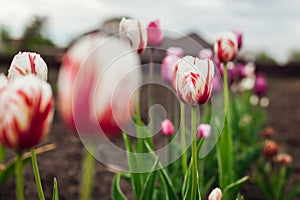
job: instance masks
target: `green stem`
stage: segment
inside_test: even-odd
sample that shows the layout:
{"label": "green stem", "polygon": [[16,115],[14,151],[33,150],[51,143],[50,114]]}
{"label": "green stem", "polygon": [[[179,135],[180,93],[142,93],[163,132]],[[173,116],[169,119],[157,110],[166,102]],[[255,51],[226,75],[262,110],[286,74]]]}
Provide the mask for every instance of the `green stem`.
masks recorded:
{"label": "green stem", "polygon": [[0,144],[0,163],[3,163],[5,157],[6,149],[3,145]]}
{"label": "green stem", "polygon": [[233,173],[232,154],[233,150],[232,149],[233,144],[232,143],[231,119],[230,112],[229,86],[228,85],[228,72],[226,64],[224,66],[224,79],[223,77],[224,85],[224,97],[226,113],[225,122],[225,126],[218,142],[217,149],[218,166],[219,172],[219,184],[222,189],[224,189],[232,182],[233,178]]}
{"label": "green stem", "polygon": [[16,178],[16,190],[17,200],[24,200],[24,195],[23,178],[23,165],[22,154],[20,151],[18,154],[17,152],[17,157],[15,170]]}
{"label": "green stem", "polygon": [[198,174],[197,155],[197,151],[196,130],[197,123],[196,119],[196,115],[197,107],[193,106],[192,108],[191,121],[191,131],[192,147],[191,145],[192,153],[192,168],[191,166],[192,172],[192,184],[191,199],[197,199],[198,178]]}
{"label": "green stem", "polygon": [[[154,48],[150,48],[149,65],[149,81],[148,92],[147,97],[148,95],[148,108],[149,110],[152,104],[152,85],[154,65],[153,60],[154,53],[155,49]],[[152,129],[153,129],[152,125],[149,124],[150,133],[152,134]],[[153,113],[149,112],[150,117],[149,118],[148,123],[150,123],[150,121],[152,114]],[[154,120],[153,118],[152,120]]]}
{"label": "green stem", "polygon": [[90,200],[91,198],[91,193],[93,186],[93,178],[95,166],[95,160],[92,154],[87,150],[85,150],[84,158],[83,163],[82,173],[81,186],[81,200]]}
{"label": "green stem", "polygon": [[36,184],[38,192],[39,199],[41,200],[45,200],[44,194],[41,182],[38,166],[35,150],[33,147],[31,150],[31,157],[32,163],[35,179]]}
{"label": "green stem", "polygon": [[185,134],[185,107],[184,103],[180,102],[180,115],[181,121],[180,119],[181,127],[181,143],[182,157],[182,161],[183,173],[185,176],[187,169],[187,158],[186,151]]}

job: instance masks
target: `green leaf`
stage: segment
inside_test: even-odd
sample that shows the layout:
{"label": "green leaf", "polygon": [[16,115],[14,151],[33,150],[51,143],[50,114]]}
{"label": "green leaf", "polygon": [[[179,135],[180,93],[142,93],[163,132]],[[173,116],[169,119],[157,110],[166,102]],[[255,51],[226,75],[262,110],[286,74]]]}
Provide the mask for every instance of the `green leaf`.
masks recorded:
{"label": "green leaf", "polygon": [[242,186],[249,178],[250,177],[246,176],[230,184],[225,188],[223,194],[223,198],[221,199],[230,199],[228,200],[232,199],[235,199],[238,194],[240,189]]}
{"label": "green leaf", "polygon": [[57,181],[55,177],[54,176],[54,180],[53,193],[52,200],[59,200],[58,189]]}
{"label": "green leaf", "polygon": [[151,170],[151,172],[149,172],[144,185],[143,188],[140,198],[140,200],[149,200],[153,199],[153,197],[156,181],[157,171],[156,169],[158,165],[158,158],[157,158]]}
{"label": "green leaf", "polygon": [[112,188],[112,196],[113,200],[127,200],[126,196],[123,193],[120,186],[120,179],[121,175],[118,173],[117,173],[114,178]]}
{"label": "green leaf", "polygon": [[186,172],[184,179],[184,181],[182,189],[182,195],[183,199],[187,199],[189,196],[191,192],[191,183],[190,185],[191,179],[191,165],[189,165],[189,167],[187,171]]}
{"label": "green leaf", "polygon": [[[127,152],[128,162],[130,171],[134,171],[134,166],[137,166],[137,162],[136,158],[133,153],[134,153],[133,150],[131,143],[127,135],[128,134],[123,133],[123,140],[124,138],[125,145]],[[141,179],[140,174],[136,173],[131,173],[130,175],[131,185],[133,189],[133,191],[135,195],[135,199],[138,199],[141,193],[142,189],[142,183]]]}

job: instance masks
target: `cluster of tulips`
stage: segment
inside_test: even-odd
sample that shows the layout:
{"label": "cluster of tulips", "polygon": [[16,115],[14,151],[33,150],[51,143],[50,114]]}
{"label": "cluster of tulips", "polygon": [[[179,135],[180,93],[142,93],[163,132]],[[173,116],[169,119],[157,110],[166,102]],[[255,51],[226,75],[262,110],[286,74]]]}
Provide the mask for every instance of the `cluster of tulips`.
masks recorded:
{"label": "cluster of tulips", "polygon": [[[233,63],[242,45],[242,34],[238,32],[227,32],[220,35],[214,45],[214,52],[209,49],[199,49],[198,57],[186,55],[180,47],[172,47],[167,50],[161,66],[161,75],[163,80],[172,86],[180,101],[180,142],[179,146],[181,157],[167,167],[163,166],[155,152],[152,137],[152,128],[142,129],[146,126],[141,117],[139,97],[135,92],[142,80],[139,55],[149,46],[152,52],[163,43],[163,33],[158,20],[153,21],[146,27],[137,19],[127,19],[123,18],[120,23],[120,32],[118,37],[109,37],[103,32],[94,33],[84,36],[74,43],[64,55],[58,78],[58,108],[63,122],[85,143],[86,151],[83,162],[81,188],[81,200],[90,200],[93,186],[93,175],[98,142],[106,138],[112,139],[119,136],[122,131],[128,159],[129,173],[117,172],[112,187],[112,197],[116,200],[127,199],[120,188],[120,178],[130,179],[135,199],[200,199],[206,197],[210,200],[230,199],[243,199],[238,190],[248,180],[248,176],[243,177],[244,167],[239,173],[234,170],[239,161],[237,152],[245,149],[235,148],[238,132],[244,132],[244,140],[248,139],[249,133],[258,132],[264,120],[251,123],[254,115],[262,110],[257,109],[251,114],[251,106],[266,105],[265,93],[267,84],[264,76],[256,73],[254,64]],[[20,53],[14,57],[7,76],[0,75],[0,142],[4,146],[15,150],[17,154],[16,175],[18,200],[23,199],[22,166],[22,153],[31,148],[31,156],[40,199],[45,199],[39,175],[34,147],[38,145],[48,133],[52,122],[54,107],[54,100],[51,88],[47,81],[47,66],[39,54],[32,53]],[[211,138],[217,128],[209,123],[211,105],[209,101],[212,94],[223,90],[223,105],[224,127],[215,137],[218,141],[207,158],[199,158],[201,150]],[[161,133],[172,140],[179,126],[167,118],[161,120]],[[122,128],[131,119],[135,120],[137,136],[136,146]],[[255,156],[257,151],[252,151],[255,141],[251,140],[251,148],[241,163],[247,168],[250,162],[249,153]],[[191,109],[190,130],[186,130],[184,114],[188,106]],[[143,163],[152,161],[150,171],[139,170]],[[241,102],[230,97],[230,91],[240,96]],[[146,161],[139,157],[145,153],[150,153],[150,160]],[[206,117],[199,119],[199,108],[203,108]],[[149,73],[150,80],[154,73],[150,62]],[[148,100],[152,102],[151,92],[153,88],[149,87]],[[145,133],[150,137],[139,137]],[[54,197],[59,198],[56,190]],[[246,111],[240,109],[247,107]]]}

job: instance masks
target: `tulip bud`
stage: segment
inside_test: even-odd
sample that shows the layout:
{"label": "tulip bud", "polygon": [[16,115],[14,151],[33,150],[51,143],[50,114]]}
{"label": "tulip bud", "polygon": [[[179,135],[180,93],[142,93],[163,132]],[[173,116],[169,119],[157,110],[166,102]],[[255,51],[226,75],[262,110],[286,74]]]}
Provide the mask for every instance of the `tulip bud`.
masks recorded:
{"label": "tulip bud", "polygon": [[147,28],[148,42],[149,45],[154,46],[160,46],[162,44],[163,40],[163,34],[161,29],[160,26],[159,20],[155,20],[151,22],[150,22]]}
{"label": "tulip bud", "polygon": [[183,49],[179,47],[169,47],[166,52],[166,56],[170,55],[174,55],[181,58],[183,57],[184,53]]}
{"label": "tulip bud", "polygon": [[242,45],[242,42],[243,36],[242,32],[236,30],[232,32],[235,34],[237,39],[238,49],[241,49]]}
{"label": "tulip bud", "polygon": [[213,78],[214,76],[214,65],[212,61],[208,59],[202,60],[195,58],[191,56],[186,56],[180,60],[177,65],[176,77],[175,79],[176,89],[177,94],[181,100],[185,103],[193,105],[204,104],[209,98],[211,94]]}
{"label": "tulip bud", "polygon": [[139,55],[140,54],[143,53],[147,45],[147,33],[146,29],[141,23],[138,19],[128,19],[122,18],[122,19],[119,26],[120,38],[125,41],[128,41],[134,51],[135,49]]}
{"label": "tulip bud", "polygon": [[274,134],[274,129],[273,128],[268,126],[269,127],[265,127],[261,132],[261,135],[265,138],[271,138]]}
{"label": "tulip bud", "polygon": [[276,154],[277,156],[278,150],[279,149],[277,144],[272,140],[266,140],[264,145],[263,152],[265,158],[268,159],[272,159]]}
{"label": "tulip bud", "polygon": [[222,198],[222,191],[218,188],[216,188],[209,194],[208,199],[209,200],[221,200]]}
{"label": "tulip bud", "polygon": [[19,76],[23,76],[28,74],[32,74],[36,76],[45,81],[47,81],[47,75],[48,69],[46,64],[39,54],[28,52],[20,52],[16,55],[15,55],[8,71],[8,79],[14,79]]}
{"label": "tulip bud", "polygon": [[254,93],[259,96],[263,96],[265,93],[267,89],[267,81],[265,77],[262,73],[258,73],[256,76],[254,88]]}
{"label": "tulip bud", "polygon": [[217,40],[214,45],[214,50],[215,54],[220,61],[224,63],[229,61],[233,61],[237,55],[238,49],[237,39],[233,32],[227,32],[225,33],[224,33],[217,38]]}
{"label": "tulip bud", "polygon": [[28,75],[26,76],[17,78],[13,82],[9,83],[5,89],[2,92],[0,96],[0,142],[5,146],[17,150],[21,150],[31,148],[39,144],[48,133],[52,122],[54,109],[54,102],[52,94],[51,86],[47,83],[32,75]]}
{"label": "tulip bud", "polygon": [[172,136],[174,133],[174,127],[172,123],[169,119],[165,119],[161,124],[162,133],[166,136]]}
{"label": "tulip bud", "polygon": [[214,55],[213,56],[213,51],[211,49],[207,49],[207,48],[205,49],[201,49],[198,54],[198,58],[201,59],[213,59]]}
{"label": "tulip bud", "polygon": [[275,158],[275,162],[281,165],[287,166],[291,165],[292,161],[293,160],[291,156],[287,154],[278,154]]}
{"label": "tulip bud", "polygon": [[210,137],[211,131],[211,126],[208,124],[200,124],[197,128],[197,135],[200,140],[203,136],[206,140],[207,139]]}

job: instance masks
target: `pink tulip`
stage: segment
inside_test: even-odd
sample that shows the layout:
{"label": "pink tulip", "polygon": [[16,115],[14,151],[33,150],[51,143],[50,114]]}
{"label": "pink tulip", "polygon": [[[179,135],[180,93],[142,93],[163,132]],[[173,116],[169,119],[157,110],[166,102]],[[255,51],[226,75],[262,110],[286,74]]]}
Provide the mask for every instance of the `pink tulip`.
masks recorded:
{"label": "pink tulip", "polygon": [[136,50],[138,54],[142,54],[147,46],[147,31],[143,24],[137,19],[128,19],[122,18],[122,19],[119,26],[120,38],[125,41],[129,42],[133,50]]}
{"label": "pink tulip", "polygon": [[215,188],[209,195],[208,200],[221,200],[222,198],[222,192],[219,188]]}
{"label": "pink tulip", "polygon": [[262,96],[266,93],[267,87],[267,81],[264,75],[265,74],[260,73],[259,72],[256,76],[254,88],[254,93],[258,95],[258,96]]}
{"label": "pink tulip", "polygon": [[175,68],[176,77],[175,78],[175,88],[180,99],[185,103],[193,105],[204,104],[209,98],[211,94],[213,78],[214,76],[214,65],[212,61],[208,59],[203,60],[190,56],[186,56],[181,59],[178,63]]}
{"label": "pink tulip", "polygon": [[243,40],[241,39],[243,39],[243,35],[242,32],[236,30],[232,32],[236,35],[237,40],[238,48],[239,49],[241,49]]}
{"label": "pink tulip", "polygon": [[39,144],[48,133],[52,122],[54,109],[54,102],[51,87],[49,84],[32,75],[28,75],[26,76],[17,78],[11,82],[1,91],[0,100],[0,142],[5,146],[17,150],[29,149]]}
{"label": "pink tulip", "polygon": [[9,69],[8,74],[8,79],[15,79],[15,77],[22,76],[29,74],[32,74],[36,76],[45,81],[47,80],[47,75],[48,69],[46,64],[39,54],[28,52],[20,52],[16,55],[15,55]]}
{"label": "pink tulip", "polygon": [[207,139],[210,137],[211,131],[211,126],[208,124],[200,124],[197,128],[197,135],[200,140],[203,136],[206,140]]}
{"label": "pink tulip", "polygon": [[162,133],[166,136],[170,136],[174,134],[174,127],[172,123],[169,119],[165,119],[161,124]]}
{"label": "pink tulip", "polygon": [[155,20],[151,22],[150,22],[147,28],[148,42],[149,45],[154,46],[160,46],[162,44],[163,40],[163,34],[161,29],[160,26],[159,20]]}
{"label": "pink tulip", "polygon": [[163,59],[161,69],[161,75],[164,81],[171,83],[173,79],[174,71],[175,67],[177,63],[180,59],[180,57],[170,54],[172,55],[168,55]]}
{"label": "pink tulip", "polygon": [[170,55],[174,55],[181,58],[183,57],[184,53],[183,49],[179,47],[169,47],[166,52],[166,56]]}
{"label": "pink tulip", "polygon": [[214,50],[215,54],[220,61],[224,63],[229,61],[233,61],[237,55],[238,49],[237,39],[234,33],[230,32],[225,32],[227,33],[224,33],[218,37],[216,42],[214,46]]}
{"label": "pink tulip", "polygon": [[126,121],[130,119],[135,106],[133,97],[128,100],[128,96],[138,87],[140,79],[140,71],[135,68],[139,63],[139,59],[137,53],[130,53],[130,46],[123,42],[117,39],[112,39],[108,40],[102,34],[96,33],[85,36],[75,43],[67,52],[64,57],[59,74],[58,83],[58,92],[59,110],[62,118],[67,125],[76,132],[76,127],[75,123],[80,122],[79,126],[84,126],[83,128],[87,135],[93,136],[94,127],[101,127],[103,133],[110,137],[120,133],[120,128]]}
{"label": "pink tulip", "polygon": [[198,54],[198,58],[201,59],[213,59],[214,55],[213,56],[213,51],[210,49],[201,49]]}

